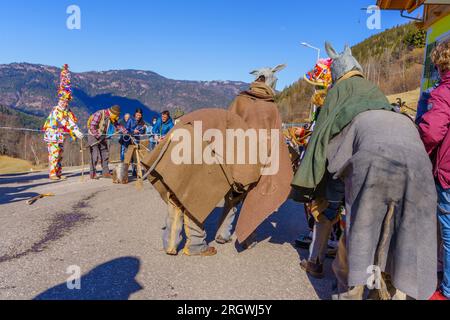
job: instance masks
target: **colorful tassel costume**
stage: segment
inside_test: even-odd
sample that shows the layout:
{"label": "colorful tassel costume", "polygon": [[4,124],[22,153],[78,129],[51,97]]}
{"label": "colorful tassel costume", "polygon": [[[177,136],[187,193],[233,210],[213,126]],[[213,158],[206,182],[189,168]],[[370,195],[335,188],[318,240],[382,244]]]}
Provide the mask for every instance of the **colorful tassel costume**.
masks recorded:
{"label": "colorful tassel costume", "polygon": [[80,132],[80,131],[77,125],[77,119],[70,109],[68,108],[68,104],[72,99],[70,79],[70,75],[67,64],[62,68],[60,88],[58,92],[59,100],[59,104],[55,106],[47,119],[43,128],[45,132],[44,139],[48,146],[50,179],[55,177],[60,178],[62,175],[62,164],[65,135],[69,135],[75,140],[75,134]]}

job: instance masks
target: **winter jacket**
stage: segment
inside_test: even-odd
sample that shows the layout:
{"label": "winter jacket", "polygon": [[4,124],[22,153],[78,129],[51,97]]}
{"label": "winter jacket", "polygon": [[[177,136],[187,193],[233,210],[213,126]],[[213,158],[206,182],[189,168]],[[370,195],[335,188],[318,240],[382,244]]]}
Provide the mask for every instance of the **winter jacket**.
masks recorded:
{"label": "winter jacket", "polygon": [[434,167],[434,175],[444,189],[450,189],[450,136],[449,132],[450,120],[450,71],[447,71],[441,78],[441,82],[438,88],[432,91],[429,101],[429,111],[423,115],[422,119],[419,125],[419,130],[427,151],[433,161]]}
{"label": "winter jacket", "polygon": [[[146,133],[145,122],[143,121],[142,120],[139,124],[135,119],[130,119],[127,123],[126,125],[126,129],[129,133],[136,141],[138,144],[142,138],[140,137]],[[139,133],[137,134],[133,133],[136,129]]]}
{"label": "winter jacket", "polygon": [[174,126],[174,124],[172,118],[169,118],[167,122],[163,123],[161,118],[159,118],[153,128],[153,134],[155,134],[164,137],[171,131]]}

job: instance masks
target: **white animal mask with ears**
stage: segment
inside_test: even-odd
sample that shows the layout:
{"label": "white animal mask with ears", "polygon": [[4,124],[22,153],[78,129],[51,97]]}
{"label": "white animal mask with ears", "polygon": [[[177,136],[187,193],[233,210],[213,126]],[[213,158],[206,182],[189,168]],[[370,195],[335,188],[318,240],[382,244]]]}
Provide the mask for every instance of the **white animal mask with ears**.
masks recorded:
{"label": "white animal mask with ears", "polygon": [[355,70],[363,72],[363,69],[358,61],[353,57],[351,49],[348,45],[346,45],[343,53],[339,54],[336,51],[330,43],[326,41],[325,46],[328,55],[333,61],[331,67],[333,82],[335,82],[343,76],[349,72]]}
{"label": "white animal mask with ears", "polygon": [[264,68],[257,70],[252,71],[250,74],[254,75],[256,79],[254,80],[258,80],[260,77],[264,76],[265,78],[265,83],[275,91],[278,79],[275,74],[280,71],[286,68],[286,64],[281,64],[283,65],[279,65],[274,68]]}

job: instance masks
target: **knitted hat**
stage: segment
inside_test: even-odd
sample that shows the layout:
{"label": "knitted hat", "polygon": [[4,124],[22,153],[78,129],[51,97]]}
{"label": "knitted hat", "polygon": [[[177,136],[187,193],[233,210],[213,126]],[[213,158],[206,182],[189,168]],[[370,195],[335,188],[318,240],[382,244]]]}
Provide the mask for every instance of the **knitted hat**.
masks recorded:
{"label": "knitted hat", "polygon": [[331,85],[332,81],[331,67],[332,61],[331,59],[320,59],[317,63],[313,70],[307,73],[304,77],[305,81],[315,86],[321,86],[327,88]]}
{"label": "knitted hat", "polygon": [[111,107],[110,110],[111,114],[118,116],[120,116],[121,110],[120,106],[116,105],[115,105]]}
{"label": "knitted hat", "polygon": [[73,99],[72,94],[71,82],[71,78],[70,74],[69,67],[66,63],[62,68],[60,76],[60,83],[58,91],[58,97],[60,100],[69,102]]}

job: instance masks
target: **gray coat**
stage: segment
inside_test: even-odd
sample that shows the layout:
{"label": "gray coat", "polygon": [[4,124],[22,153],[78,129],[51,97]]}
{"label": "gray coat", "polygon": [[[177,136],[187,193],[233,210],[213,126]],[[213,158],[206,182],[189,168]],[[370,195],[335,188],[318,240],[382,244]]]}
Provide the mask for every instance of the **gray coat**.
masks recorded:
{"label": "gray coat", "polygon": [[[347,243],[349,270],[348,286],[365,285],[369,277],[368,268],[375,265],[391,275],[395,287],[415,299],[429,299],[435,291],[437,284],[437,233],[436,204],[437,198],[431,163],[414,124],[410,119],[403,115],[388,111],[367,111],[356,117],[350,125],[331,141],[328,151],[328,169],[332,174],[344,180],[347,214]],[[387,241],[381,246],[380,234],[387,234]],[[390,206],[394,209],[392,219],[387,219]],[[383,233],[384,225],[388,231]]]}

